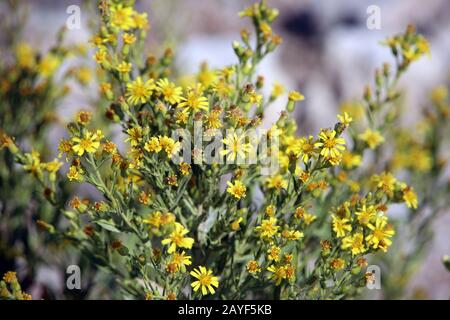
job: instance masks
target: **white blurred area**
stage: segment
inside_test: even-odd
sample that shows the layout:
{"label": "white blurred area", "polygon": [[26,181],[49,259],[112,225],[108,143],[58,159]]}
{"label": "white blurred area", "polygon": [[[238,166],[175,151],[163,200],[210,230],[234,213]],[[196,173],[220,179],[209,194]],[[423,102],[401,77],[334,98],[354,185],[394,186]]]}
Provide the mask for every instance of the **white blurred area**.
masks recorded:
{"label": "white blurred area", "polygon": [[[340,101],[360,97],[365,84],[372,81],[373,70],[384,62],[392,61],[389,50],[378,43],[388,36],[403,31],[410,22],[430,40],[432,59],[424,58],[412,66],[400,84],[408,93],[406,100],[408,111],[407,122],[414,121],[419,107],[425,104],[429,90],[439,84],[449,83],[450,58],[450,1],[446,0],[360,0],[356,1],[338,0],[268,0],[268,4],[280,9],[280,18],[274,27],[275,31],[283,36],[284,41],[278,51],[262,63],[258,73],[265,76],[267,92],[275,80],[285,85],[287,89],[300,90],[307,98],[296,111],[300,133],[316,133],[320,128],[333,125]],[[177,64],[183,71],[196,72],[203,61],[208,61],[211,67],[222,67],[234,62],[235,58],[231,45],[231,41],[239,39],[239,29],[251,26],[235,14],[253,1],[207,0],[146,0],[138,1],[141,8],[149,12],[152,29],[149,48],[154,48],[156,44],[176,43]],[[446,272],[440,262],[442,255],[450,253],[450,218],[448,214],[436,222],[434,242],[425,263],[413,282],[411,289],[424,288],[431,299],[447,299],[450,295],[450,274]],[[82,2],[73,0],[27,0],[30,5],[30,22],[26,29],[28,38],[36,47],[47,49],[59,27],[65,24],[67,6]],[[86,108],[96,93],[94,89],[85,91],[75,89],[60,107],[60,115],[67,120],[78,108]],[[381,10],[381,30],[369,30],[366,25],[367,14],[366,10],[369,5],[378,5]],[[82,15],[83,29],[69,32],[67,40],[77,42],[89,40],[89,33]],[[281,101],[271,109],[265,126],[275,119],[285,104]],[[57,131],[56,136],[63,134]]]}

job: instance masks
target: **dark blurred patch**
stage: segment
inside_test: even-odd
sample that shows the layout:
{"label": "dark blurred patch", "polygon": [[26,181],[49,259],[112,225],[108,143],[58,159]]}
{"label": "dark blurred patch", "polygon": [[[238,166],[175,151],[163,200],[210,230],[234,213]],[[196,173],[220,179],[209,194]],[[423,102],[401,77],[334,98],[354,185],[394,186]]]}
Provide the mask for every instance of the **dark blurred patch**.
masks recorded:
{"label": "dark blurred patch", "polygon": [[286,14],[282,22],[283,27],[286,31],[294,36],[301,38],[302,40],[311,44],[316,44],[320,43],[323,36],[323,31],[319,22],[319,18],[312,8],[306,8],[302,10],[291,14]]}
{"label": "dark blurred patch", "polygon": [[342,26],[351,28],[355,28],[360,26],[362,22],[359,16],[353,13],[347,13],[340,17],[338,24]]}

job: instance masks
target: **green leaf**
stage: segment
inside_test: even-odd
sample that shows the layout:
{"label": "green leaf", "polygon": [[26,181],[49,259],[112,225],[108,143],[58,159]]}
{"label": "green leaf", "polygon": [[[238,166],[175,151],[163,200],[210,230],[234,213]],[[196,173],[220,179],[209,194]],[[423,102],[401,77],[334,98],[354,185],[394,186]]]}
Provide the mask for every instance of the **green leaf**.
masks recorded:
{"label": "green leaf", "polygon": [[113,232],[120,233],[120,230],[115,226],[113,222],[105,220],[102,219],[102,220],[93,221],[97,224],[103,228],[109,231]]}

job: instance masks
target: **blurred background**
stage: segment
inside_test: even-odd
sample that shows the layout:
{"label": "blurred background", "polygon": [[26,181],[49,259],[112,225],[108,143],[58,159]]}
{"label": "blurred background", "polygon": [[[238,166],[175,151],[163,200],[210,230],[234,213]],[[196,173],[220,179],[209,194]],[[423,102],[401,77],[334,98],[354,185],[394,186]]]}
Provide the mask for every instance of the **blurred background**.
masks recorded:
{"label": "blurred background", "polygon": [[[373,70],[384,62],[393,62],[389,50],[379,44],[388,36],[404,31],[408,24],[413,24],[430,42],[431,58],[425,58],[412,65],[399,85],[407,90],[405,101],[408,111],[403,121],[412,122],[426,103],[430,90],[440,84],[449,84],[450,64],[450,0],[429,0],[425,2],[418,0],[360,0],[356,1],[334,0],[269,0],[267,4],[279,8],[280,14],[273,29],[283,37],[283,44],[262,63],[259,73],[265,77],[267,91],[275,80],[289,88],[301,91],[307,97],[295,114],[300,133],[316,132],[322,127],[326,127],[333,123],[341,102],[360,98],[364,85],[373,81]],[[202,62],[207,61],[211,68],[224,66],[236,61],[230,42],[239,38],[240,29],[249,25],[237,16],[238,12],[253,2],[245,0],[138,0],[140,10],[149,12],[151,28],[148,46],[149,52],[162,47],[171,46],[176,54],[177,70],[181,73],[198,71]],[[25,28],[25,39],[35,47],[45,51],[51,46],[60,27],[64,26],[68,15],[65,11],[69,5],[81,5],[82,29],[67,31],[67,41],[77,43],[88,41],[91,37],[89,24],[92,14],[79,0],[23,0],[29,7],[29,21]],[[441,256],[450,253],[450,216],[449,211],[434,222],[435,237],[424,263],[410,285],[410,292],[423,291],[431,299],[448,299],[450,295],[450,273],[446,272],[441,262]],[[91,90],[73,89],[71,94],[59,106],[58,114],[65,119],[70,119],[77,109],[93,107],[88,103],[96,98],[97,90],[94,83]],[[370,30],[367,25],[368,9],[373,4],[380,9],[380,29]],[[274,105],[271,111],[274,119],[284,105],[280,98],[281,105]],[[63,137],[63,130],[56,127],[51,136]],[[0,33],[0,44],[5,40]]]}

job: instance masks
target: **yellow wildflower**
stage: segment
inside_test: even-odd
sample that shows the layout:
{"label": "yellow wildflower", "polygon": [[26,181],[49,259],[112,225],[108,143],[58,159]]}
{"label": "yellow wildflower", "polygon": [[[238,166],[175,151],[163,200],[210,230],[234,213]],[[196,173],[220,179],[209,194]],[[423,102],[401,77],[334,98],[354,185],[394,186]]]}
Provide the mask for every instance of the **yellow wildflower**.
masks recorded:
{"label": "yellow wildflower", "polygon": [[370,129],[367,129],[366,131],[358,136],[361,140],[366,142],[369,147],[369,148],[374,149],[378,146],[384,142],[384,138],[380,133],[380,132],[376,130],[374,131]]}
{"label": "yellow wildflower", "polygon": [[100,145],[100,141],[103,137],[103,135],[100,130],[96,130],[98,131],[94,133],[89,131],[86,131],[83,137],[74,137],[71,139],[73,143],[72,148],[72,149],[78,156],[82,156],[85,153],[93,153],[98,149]]}
{"label": "yellow wildflower", "polygon": [[336,137],[336,130],[322,130],[319,136],[319,142],[316,142],[315,145],[316,147],[321,149],[320,154],[325,157],[336,157],[340,155],[341,151],[345,150],[345,139],[340,137]]}
{"label": "yellow wildflower", "polygon": [[212,275],[212,270],[208,269],[201,265],[198,269],[194,267],[194,270],[190,272],[190,275],[198,280],[191,283],[192,288],[196,293],[201,287],[202,294],[204,295],[208,294],[208,289],[210,294],[214,294],[216,290],[212,287],[218,288],[219,284],[218,278]]}
{"label": "yellow wildflower", "polygon": [[280,227],[276,225],[277,221],[277,219],[273,217],[268,218],[270,219],[266,219],[262,220],[261,225],[256,227],[255,226],[255,231],[260,234],[259,235],[262,240],[263,239],[270,240],[271,238],[277,234]]}
{"label": "yellow wildflower", "polygon": [[157,91],[162,95],[163,99],[173,105],[178,103],[181,101],[182,97],[182,89],[181,87],[177,87],[174,83],[169,82],[167,78],[164,78],[157,81]]}
{"label": "yellow wildflower", "polygon": [[366,241],[375,249],[379,248],[386,253],[387,249],[392,243],[390,239],[396,232],[387,224],[387,220],[388,220],[386,216],[378,216],[375,222],[375,225],[369,224],[366,226],[373,232],[366,236]]}
{"label": "yellow wildflower", "polygon": [[363,253],[367,250],[366,249],[364,245],[364,237],[362,233],[355,233],[354,235],[350,235],[342,239],[342,248],[345,250],[350,249],[353,256],[354,255],[355,255]]}
{"label": "yellow wildflower", "polygon": [[239,180],[235,180],[234,183],[227,181],[228,189],[227,187],[227,192],[232,195],[237,199],[245,198],[246,194],[246,186]]}
{"label": "yellow wildflower", "polygon": [[332,218],[333,231],[335,232],[337,237],[343,237],[345,236],[347,232],[351,232],[352,228],[353,227],[349,224],[350,220],[345,218],[340,218],[336,216],[333,215]]}
{"label": "yellow wildflower", "polygon": [[171,233],[168,238],[162,240],[162,244],[165,245],[169,245],[168,254],[173,253],[176,249],[180,247],[181,248],[191,249],[194,242],[194,239],[189,237],[185,237],[185,236],[189,231],[184,226],[177,222],[176,221],[174,225],[174,229]]}

